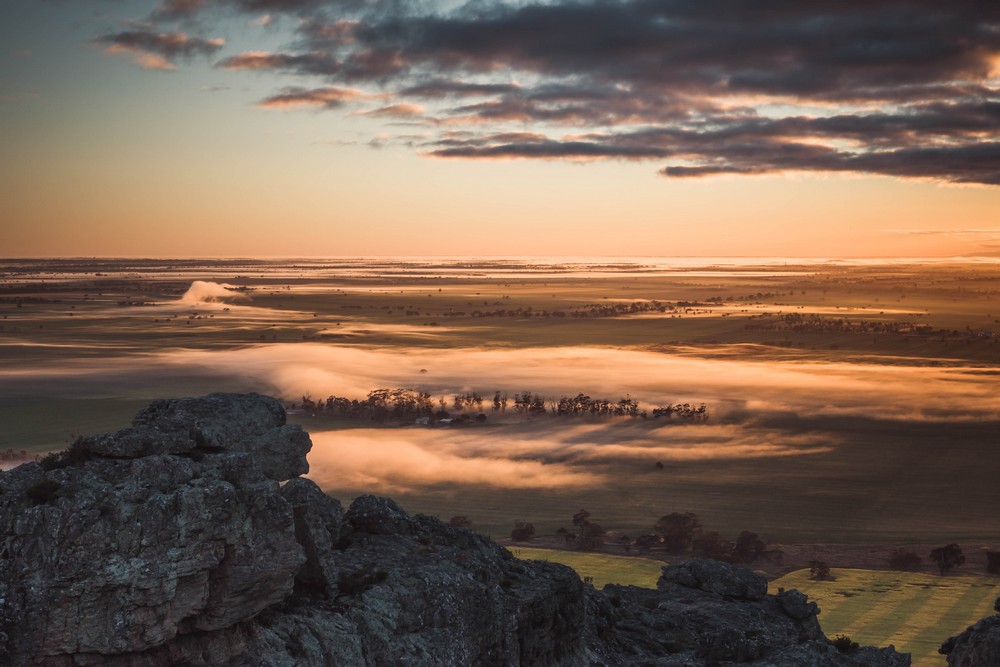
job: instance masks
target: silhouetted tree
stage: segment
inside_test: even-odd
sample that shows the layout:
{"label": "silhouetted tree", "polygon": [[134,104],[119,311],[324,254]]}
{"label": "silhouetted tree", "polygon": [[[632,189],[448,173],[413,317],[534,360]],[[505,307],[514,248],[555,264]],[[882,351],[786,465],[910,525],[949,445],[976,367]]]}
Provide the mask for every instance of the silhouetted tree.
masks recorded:
{"label": "silhouetted tree", "polygon": [[456,515],[451,517],[449,521],[449,525],[456,527],[466,527],[470,526],[472,522],[464,515]]}
{"label": "silhouetted tree", "polygon": [[749,531],[742,531],[738,537],[733,547],[733,561],[741,563],[752,563],[757,561],[766,551],[766,544],[759,538],[757,534]]}
{"label": "silhouetted tree", "polygon": [[727,561],[731,558],[733,548],[733,543],[724,539],[718,532],[712,531],[702,533],[695,538],[693,545],[694,553],[702,557],[716,560]]}
{"label": "silhouetted tree", "polygon": [[817,560],[810,561],[810,579],[820,581],[831,580],[831,570],[828,564],[823,561]]}
{"label": "silhouetted tree", "polygon": [[578,549],[585,550],[598,548],[604,544],[605,531],[600,525],[588,521],[582,524],[579,533],[576,537],[575,543]]}
{"label": "silhouetted tree", "polygon": [[591,515],[589,512],[584,509],[582,509],[573,515],[572,520],[573,525],[579,526],[585,524]]}
{"label": "silhouetted tree", "polygon": [[690,512],[679,513],[675,512],[660,518],[653,528],[663,536],[663,543],[666,550],[671,553],[683,553],[691,550],[694,538],[702,527],[695,514]]}
{"label": "silhouetted tree", "polygon": [[535,528],[533,525],[522,520],[516,520],[514,529],[511,532],[511,539],[514,541],[530,541],[535,534]]}
{"label": "silhouetted tree", "polygon": [[951,570],[964,564],[966,559],[959,545],[952,543],[940,548],[932,550],[930,557],[937,565],[942,576]]}

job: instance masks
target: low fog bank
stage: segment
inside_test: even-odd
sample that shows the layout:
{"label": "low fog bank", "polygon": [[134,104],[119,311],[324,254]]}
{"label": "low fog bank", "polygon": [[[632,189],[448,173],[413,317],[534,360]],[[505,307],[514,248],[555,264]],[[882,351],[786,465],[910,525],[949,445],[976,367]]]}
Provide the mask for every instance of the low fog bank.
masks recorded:
{"label": "low fog bank", "polygon": [[655,464],[806,455],[830,452],[831,437],[819,435],[791,435],[772,430],[722,425],[679,426],[652,422],[631,423],[618,419],[593,423],[578,423],[545,419],[497,426],[448,429],[411,427],[406,429],[360,428],[311,432],[310,477],[322,487],[368,489],[391,495],[442,484],[469,485],[515,489],[535,489],[586,488],[609,483],[616,476],[611,467],[622,466],[653,471]]}
{"label": "low fog bank", "polygon": [[806,416],[838,415],[897,420],[975,420],[1000,418],[1000,394],[995,393],[996,374],[976,367],[929,367],[827,362],[792,362],[758,361],[751,357],[701,358],[634,349],[587,347],[478,349],[370,348],[308,344],[279,344],[224,351],[176,350],[153,356],[150,361],[159,366],[200,368],[229,376],[256,377],[286,399],[294,401],[307,394],[317,400],[332,395],[361,398],[374,388],[399,387],[423,390],[436,396],[474,390],[492,396],[492,391],[529,391],[551,398],[579,393],[616,400],[627,395],[648,406],[670,403],[707,403],[714,419],[780,412]]}
{"label": "low fog bank", "polygon": [[77,358],[29,366],[8,365],[0,369],[0,385],[13,395],[29,386],[34,391],[49,390],[56,396],[69,390],[113,395],[138,386],[154,391],[163,379],[161,396],[180,383],[193,391],[237,388],[275,394],[288,401],[299,401],[304,394],[318,400],[333,395],[362,399],[373,389],[398,387],[427,391],[435,398],[475,390],[490,399],[495,389],[512,394],[526,390],[550,399],[582,393],[615,401],[627,395],[647,407],[671,403],[707,403],[713,423],[744,423],[776,414],[804,417],[833,417],[909,421],[979,421],[1000,419],[1000,394],[996,393],[997,372],[971,366],[931,367],[835,362],[756,360],[751,354],[707,358],[645,350],[601,347],[432,349],[418,347],[386,348],[297,343],[279,343],[224,350],[168,349],[140,355],[102,358]]}

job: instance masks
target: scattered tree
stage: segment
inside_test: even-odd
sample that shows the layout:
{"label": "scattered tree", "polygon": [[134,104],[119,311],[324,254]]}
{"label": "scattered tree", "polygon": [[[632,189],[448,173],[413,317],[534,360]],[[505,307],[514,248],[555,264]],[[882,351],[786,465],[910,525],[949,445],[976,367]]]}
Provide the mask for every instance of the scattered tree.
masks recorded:
{"label": "scattered tree", "polygon": [[451,517],[449,521],[449,525],[455,527],[466,527],[471,526],[472,523],[470,519],[463,515],[456,515]]}
{"label": "scattered tree", "polygon": [[596,549],[604,545],[605,532],[600,525],[588,521],[581,525],[580,531],[575,540],[576,547],[582,550],[589,550]]}
{"label": "scattered tree", "polygon": [[738,537],[733,547],[732,553],[733,561],[739,563],[751,563],[756,562],[759,558],[765,554],[766,546],[756,533],[748,531],[742,531]]}
{"label": "scattered tree", "polygon": [[833,579],[829,565],[823,561],[817,560],[810,561],[810,579],[818,581],[825,581]]}
{"label": "scattered tree", "polygon": [[733,552],[733,543],[723,538],[718,532],[712,531],[700,533],[694,541],[693,545],[694,553],[702,557],[722,561],[729,561]]}
{"label": "scattered tree", "polygon": [[660,518],[653,528],[663,536],[663,545],[668,552],[677,554],[690,551],[695,537],[701,529],[701,525],[694,513],[688,512],[681,513],[675,512]]}
{"label": "scattered tree", "polygon": [[941,575],[945,574],[953,569],[962,565],[967,561],[959,545],[952,543],[943,547],[932,550],[930,557],[938,567]]}
{"label": "scattered tree", "polygon": [[516,520],[514,529],[511,532],[511,540],[520,542],[525,541],[530,541],[535,534],[535,527],[530,523],[520,520]]}

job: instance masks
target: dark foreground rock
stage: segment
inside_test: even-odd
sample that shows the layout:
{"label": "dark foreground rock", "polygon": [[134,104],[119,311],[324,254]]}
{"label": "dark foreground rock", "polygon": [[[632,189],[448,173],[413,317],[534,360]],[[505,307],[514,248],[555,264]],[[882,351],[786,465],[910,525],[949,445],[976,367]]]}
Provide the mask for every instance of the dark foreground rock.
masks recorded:
{"label": "dark foreground rock", "polygon": [[657,590],[610,586],[599,592],[581,582],[572,570],[555,564],[519,561],[489,539],[425,516],[410,516],[390,500],[364,495],[346,510],[300,474],[307,472],[308,435],[287,423],[279,402],[263,396],[214,394],[203,398],[153,402],[126,430],[80,440],[64,455],[0,474],[0,664],[160,666],[165,665],[725,665],[902,667],[910,660],[890,649],[863,648],[851,655],[839,653],[820,632],[816,606],[796,591],[767,595],[767,581],[747,570],[700,559],[665,569]]}
{"label": "dark foreground rock", "polygon": [[961,634],[950,638],[940,647],[940,652],[946,655],[949,667],[975,667],[1000,665],[1000,598],[996,598],[994,606],[997,615],[983,619],[968,628]]}

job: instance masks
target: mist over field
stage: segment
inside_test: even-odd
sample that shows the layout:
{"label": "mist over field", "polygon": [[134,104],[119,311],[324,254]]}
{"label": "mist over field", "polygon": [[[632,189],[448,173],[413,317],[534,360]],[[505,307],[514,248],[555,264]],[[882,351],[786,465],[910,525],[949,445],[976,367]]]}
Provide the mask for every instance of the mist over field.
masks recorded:
{"label": "mist over field", "polygon": [[[487,531],[501,532],[515,518],[533,518],[539,526],[555,527],[580,506],[594,508],[609,525],[638,531],[665,511],[694,510],[724,528],[752,527],[791,539],[834,534],[848,541],[948,532],[989,537],[995,530],[981,518],[995,493],[989,466],[1000,416],[998,350],[990,328],[999,313],[1000,275],[991,262],[910,264],[899,262],[679,262],[589,261],[557,263],[465,260],[211,264],[174,269],[140,263],[120,273],[43,265],[47,271],[12,270],[0,287],[15,296],[4,302],[0,346],[0,413],[17,424],[1,445],[30,454],[62,448],[75,434],[119,428],[149,399],[222,391],[256,391],[280,397],[312,435],[311,477],[336,496],[377,491],[400,499],[413,509],[443,514],[465,510]],[[433,405],[469,423],[347,420],[305,408],[334,396],[361,402],[373,390],[397,388],[424,392]],[[644,416],[554,415],[558,399],[580,395],[612,402],[629,399]],[[529,391],[546,407],[540,412],[493,408],[494,392],[511,397]],[[654,408],[705,405],[705,419],[652,418]],[[451,397],[476,392],[485,403],[456,410]],[[961,478],[963,494],[947,492]]]}

